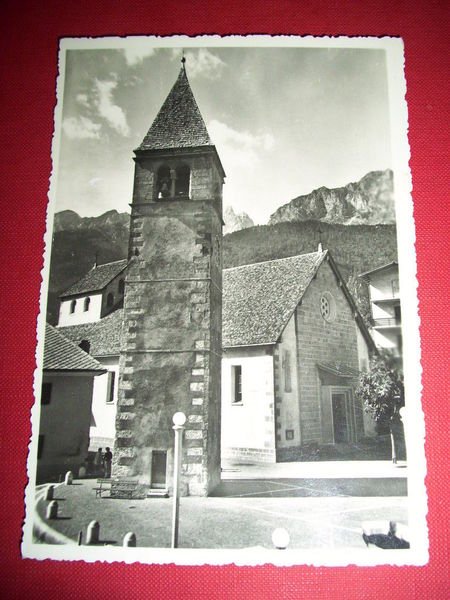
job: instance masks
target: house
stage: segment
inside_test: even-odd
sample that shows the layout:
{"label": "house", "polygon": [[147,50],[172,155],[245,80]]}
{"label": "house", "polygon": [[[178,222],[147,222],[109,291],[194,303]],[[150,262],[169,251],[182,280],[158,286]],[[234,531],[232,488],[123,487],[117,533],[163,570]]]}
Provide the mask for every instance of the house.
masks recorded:
{"label": "house", "polygon": [[330,444],[354,442],[365,436],[374,434],[373,422],[363,411],[362,405],[353,394],[358,372],[367,368],[370,354],[374,351],[373,341],[329,252],[318,252],[233,268],[224,270],[222,390],[222,457],[243,461],[273,462],[288,459],[296,449],[309,444]]}
{"label": "house", "polygon": [[59,326],[66,326],[97,321],[123,305],[124,291],[124,272],[127,265],[127,260],[120,260],[100,265],[96,264],[86,275],[67,289],[60,297]]}
{"label": "house", "polygon": [[57,479],[68,470],[77,471],[87,457],[89,442],[89,434],[91,418],[91,405],[94,379],[105,372],[102,366],[91,356],[65,337],[61,332],[47,323],[44,346],[43,373],[40,400],[40,417],[37,464],[37,482]]}
{"label": "house", "polygon": [[360,276],[368,285],[369,291],[374,340],[377,347],[381,349],[387,349],[393,352],[393,354],[401,363],[402,349],[401,312],[398,262],[392,262],[362,274]]}
{"label": "house", "polygon": [[92,453],[100,447],[113,447],[115,436],[115,417],[116,413],[119,372],[118,365],[118,355],[122,324],[121,312],[116,311],[123,306],[125,272],[128,260],[120,260],[100,265],[95,265],[88,273],[75,283],[60,296],[59,328],[64,328],[64,334],[81,348],[96,358],[105,369],[104,374],[95,378],[94,385],[89,449]]}
{"label": "house", "polygon": [[[95,378],[93,388],[89,451],[94,453],[98,448],[113,447],[115,438],[115,422],[117,407],[119,372],[119,357],[123,323],[123,309],[117,309],[105,317],[94,322],[72,325],[58,328],[69,339],[78,346],[85,349],[102,365],[104,373]],[[84,299],[80,295],[80,300]]]}
{"label": "house", "polygon": [[[374,432],[373,423],[352,394],[359,371],[367,368],[370,354],[375,350],[372,339],[349,293],[329,252],[319,252],[226,269],[223,274],[222,443],[222,457],[235,459],[273,462],[289,457],[290,452],[310,443],[329,444],[355,441]],[[65,335],[77,345],[88,340],[91,354],[110,372],[118,373],[122,331],[123,310],[119,309],[99,321],[61,328]],[[115,395],[112,401],[104,375],[95,380],[90,450],[112,444],[115,428],[116,404]]]}

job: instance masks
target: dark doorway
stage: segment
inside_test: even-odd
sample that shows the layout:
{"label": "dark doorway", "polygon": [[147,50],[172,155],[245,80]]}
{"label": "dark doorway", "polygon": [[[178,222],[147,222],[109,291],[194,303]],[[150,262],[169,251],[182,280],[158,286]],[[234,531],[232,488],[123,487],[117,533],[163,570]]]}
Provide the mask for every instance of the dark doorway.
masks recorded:
{"label": "dark doorway", "polygon": [[163,451],[153,450],[152,455],[151,482],[151,487],[156,488],[166,488],[166,476],[167,456],[167,452]]}
{"label": "dark doorway", "polygon": [[346,403],[346,397],[345,393],[332,393],[333,426],[334,432],[334,439],[335,443],[349,442]]}

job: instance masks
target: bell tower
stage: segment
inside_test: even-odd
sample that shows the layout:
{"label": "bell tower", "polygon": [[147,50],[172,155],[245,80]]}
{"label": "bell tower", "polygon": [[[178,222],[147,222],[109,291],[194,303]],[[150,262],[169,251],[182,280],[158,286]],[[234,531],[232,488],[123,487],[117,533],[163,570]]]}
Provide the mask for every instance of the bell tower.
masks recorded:
{"label": "bell tower", "polygon": [[182,463],[182,492],[191,495],[206,495],[220,482],[220,423],[222,284],[222,190],[225,174],[215,147],[212,143],[189,84],[183,59],[179,75],[142,143],[135,151],[135,171],[129,242],[129,264],[125,286],[123,340],[120,361],[120,378],[113,475],[136,476],[151,488],[168,487],[172,486],[174,436],[172,415],[180,410],[187,416]]}

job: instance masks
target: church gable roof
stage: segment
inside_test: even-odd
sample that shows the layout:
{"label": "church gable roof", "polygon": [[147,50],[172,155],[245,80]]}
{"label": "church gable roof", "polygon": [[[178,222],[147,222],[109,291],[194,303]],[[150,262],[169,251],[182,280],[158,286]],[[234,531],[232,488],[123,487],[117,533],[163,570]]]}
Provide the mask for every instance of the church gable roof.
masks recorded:
{"label": "church gable roof", "polygon": [[183,66],[175,83],[166,99],[138,150],[159,150],[173,148],[187,148],[212,145],[207,129],[191,89],[184,66]]}
{"label": "church gable roof", "polygon": [[90,354],[93,356],[105,356],[118,355],[120,351],[123,320],[124,314],[123,309],[119,309],[98,321],[76,325],[62,327],[58,329],[63,332],[65,336],[77,345],[83,340],[89,341],[90,346]]}
{"label": "church gable roof", "polygon": [[103,290],[108,284],[126,268],[128,261],[125,259],[93,267],[88,273],[64,292],[60,297],[62,298],[99,291]]}
{"label": "church gable roof", "polygon": [[327,253],[322,251],[227,269],[223,271],[223,347],[269,344],[276,343],[281,333]]}
{"label": "church gable roof", "polygon": [[59,330],[46,323],[46,330],[44,348],[44,352],[43,369],[49,371],[95,371],[100,373],[104,371],[100,363],[63,335]]}

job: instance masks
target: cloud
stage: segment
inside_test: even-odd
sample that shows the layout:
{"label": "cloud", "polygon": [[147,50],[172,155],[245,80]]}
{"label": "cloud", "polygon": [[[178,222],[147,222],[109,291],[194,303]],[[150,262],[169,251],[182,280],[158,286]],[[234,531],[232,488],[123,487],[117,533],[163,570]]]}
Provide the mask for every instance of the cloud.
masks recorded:
{"label": "cloud", "polygon": [[145,42],[127,40],[127,47],[123,49],[128,66],[134,66],[138,64],[143,62],[144,58],[154,55],[156,49],[145,45]]}
{"label": "cloud", "polygon": [[76,101],[83,106],[88,107],[90,107],[88,95],[85,93],[78,93],[76,96]]}
{"label": "cloud", "polygon": [[254,166],[259,162],[261,151],[265,152],[270,151],[273,147],[275,142],[273,136],[269,133],[253,134],[247,131],[238,131],[230,127],[226,124],[216,120],[212,120],[208,125],[208,130],[224,162],[227,167],[250,167]]}
{"label": "cloud", "polygon": [[[189,51],[185,52],[186,62],[186,69],[189,76],[193,78],[202,77],[212,80],[219,78],[223,70],[226,66],[225,62],[205,48],[202,48],[197,51],[199,52]],[[173,49],[172,54],[172,59],[180,59],[181,54],[179,49]]]}
{"label": "cloud", "polygon": [[113,100],[113,91],[117,86],[117,81],[111,80],[101,80],[95,79],[95,86],[97,94],[96,103],[99,115],[105,119],[111,127],[117,131],[120,135],[129,136],[130,130],[126,118],[126,116],[122,108],[115,104]]}
{"label": "cloud", "polygon": [[98,139],[100,136],[101,125],[92,121],[88,118],[81,116],[77,117],[71,117],[65,118],[62,125],[64,132],[69,139]]}

